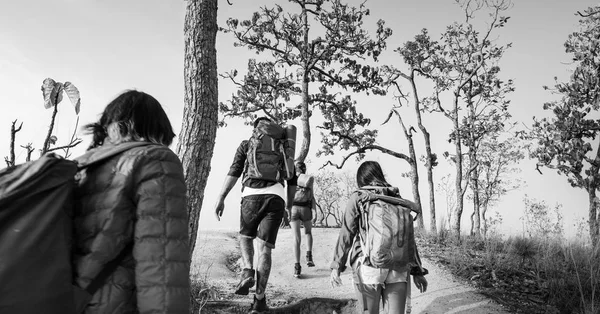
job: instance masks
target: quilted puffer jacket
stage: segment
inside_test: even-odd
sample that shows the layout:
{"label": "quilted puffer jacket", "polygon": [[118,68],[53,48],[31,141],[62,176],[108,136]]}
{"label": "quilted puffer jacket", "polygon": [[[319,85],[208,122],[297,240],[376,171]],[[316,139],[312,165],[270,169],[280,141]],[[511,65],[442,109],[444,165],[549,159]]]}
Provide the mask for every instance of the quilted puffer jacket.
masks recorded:
{"label": "quilted puffer jacket", "polygon": [[[107,263],[115,258],[129,243],[133,242],[133,251],[129,253],[94,296],[84,312],[88,314],[156,313],[188,313],[190,296],[189,279],[189,264],[188,219],[186,207],[186,189],[182,166],[177,156],[166,146],[151,144],[143,147],[135,147],[81,171],[78,175],[79,181],[76,196],[74,247],[75,283],[84,289]],[[82,160],[104,153],[113,146],[97,148],[77,159]]]}

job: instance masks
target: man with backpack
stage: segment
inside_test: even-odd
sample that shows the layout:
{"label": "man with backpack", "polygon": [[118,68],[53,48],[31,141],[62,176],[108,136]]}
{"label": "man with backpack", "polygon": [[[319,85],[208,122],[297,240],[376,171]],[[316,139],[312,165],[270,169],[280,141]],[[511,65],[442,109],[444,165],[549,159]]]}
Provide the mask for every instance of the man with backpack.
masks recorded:
{"label": "man with backpack", "polygon": [[316,266],[313,261],[312,254],[313,241],[312,232],[312,220],[313,218],[312,211],[316,209],[316,203],[313,191],[314,177],[306,174],[306,164],[303,162],[296,162],[296,172],[298,177],[297,186],[292,208],[289,214],[290,220],[290,225],[293,231],[294,237],[294,252],[295,258],[294,273],[294,277],[300,278],[301,274],[300,255],[301,238],[300,231],[300,226],[303,225],[307,244],[306,260],[308,268]]}
{"label": "man with backpack", "polygon": [[[295,127],[291,126],[284,128],[264,117],[254,121],[254,127],[252,135],[249,140],[242,141],[238,147],[215,208],[215,213],[218,221],[223,214],[225,198],[242,175],[242,194],[240,226],[240,244],[243,266],[242,277],[234,293],[241,295],[247,295],[256,282],[256,290],[250,313],[255,314],[268,312],[268,307],[266,303],[265,291],[271,269],[271,252],[275,247],[279,226],[286,213],[292,206],[297,180],[293,165],[295,145]],[[253,266],[254,252],[253,240],[258,237],[258,263],[256,271]],[[283,184],[287,180],[287,194]]]}

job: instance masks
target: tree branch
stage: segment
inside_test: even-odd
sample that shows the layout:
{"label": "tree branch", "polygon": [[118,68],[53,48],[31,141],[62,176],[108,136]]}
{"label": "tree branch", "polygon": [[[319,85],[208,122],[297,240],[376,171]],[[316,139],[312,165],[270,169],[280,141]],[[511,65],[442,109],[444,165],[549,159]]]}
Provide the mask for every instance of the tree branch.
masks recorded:
{"label": "tree branch", "polygon": [[328,161],[322,166],[318,169],[322,169],[329,165],[336,167],[338,169],[342,169],[347,160],[354,155],[364,153],[369,150],[378,150],[384,153],[404,160],[411,164],[414,162],[410,157],[404,154],[396,152],[378,145],[367,145],[357,149],[344,157],[340,165],[332,163],[331,161]]}
{"label": "tree branch", "polygon": [[27,162],[31,161],[31,155],[35,149],[32,147],[32,143],[28,143],[27,145],[23,146],[21,144],[21,147],[27,150],[26,161]]}
{"label": "tree branch", "polygon": [[22,127],[22,121],[18,128],[14,127],[16,126],[17,119],[12,122],[11,129],[10,152],[9,150],[10,159],[6,157],[5,156],[5,161],[6,161],[9,167],[15,166],[16,162],[15,157],[15,149],[14,147],[16,139],[16,133],[20,131]]}
{"label": "tree branch", "polygon": [[584,14],[579,11],[577,11],[578,15],[580,15],[582,17],[589,17],[594,15],[600,13],[600,11],[595,11],[590,13]]}
{"label": "tree branch", "polygon": [[82,142],[82,140],[80,139],[76,139],[75,141],[69,144],[62,146],[50,148],[45,152],[50,152],[63,149],[67,149],[72,148],[76,146]]}

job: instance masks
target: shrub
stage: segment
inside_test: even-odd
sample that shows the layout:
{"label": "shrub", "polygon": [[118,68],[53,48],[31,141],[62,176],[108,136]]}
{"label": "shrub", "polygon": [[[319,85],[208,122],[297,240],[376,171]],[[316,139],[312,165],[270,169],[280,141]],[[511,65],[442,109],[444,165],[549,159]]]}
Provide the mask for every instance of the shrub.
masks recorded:
{"label": "shrub", "polygon": [[512,237],[507,244],[507,252],[516,258],[520,260],[519,267],[523,268],[525,262],[532,259],[537,253],[536,249],[536,245],[535,241],[531,238],[519,237]]}

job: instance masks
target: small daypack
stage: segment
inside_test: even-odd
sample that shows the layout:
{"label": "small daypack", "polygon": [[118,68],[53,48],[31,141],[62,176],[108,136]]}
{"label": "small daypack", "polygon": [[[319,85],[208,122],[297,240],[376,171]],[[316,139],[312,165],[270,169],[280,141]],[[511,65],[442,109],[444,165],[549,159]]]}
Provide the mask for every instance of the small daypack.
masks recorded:
{"label": "small daypack", "polygon": [[[398,268],[417,265],[416,244],[414,234],[413,222],[420,213],[420,209],[412,202],[400,198],[377,194],[368,190],[374,187],[364,187],[358,191],[360,198],[361,230],[359,234],[365,265],[377,268]],[[414,211],[417,215],[413,218],[410,211]]]}
{"label": "small daypack", "polygon": [[120,262],[132,248],[129,244],[113,261],[109,262],[96,278],[84,290],[73,285],[73,270],[71,262],[72,232],[72,221],[74,206],[75,175],[80,170],[136,146],[148,145],[149,143],[134,142],[122,144],[95,156],[82,164],[47,153],[39,159],[13,167],[0,170],[0,313],[13,314],[31,314],[35,313],[56,314],[67,314],[80,313],[91,297],[116,268]]}
{"label": "small daypack", "polygon": [[291,179],[294,175],[295,171],[294,164],[296,130],[295,126],[291,125],[283,127],[273,122],[261,120],[258,124],[249,140],[248,145],[246,171],[244,178],[243,183],[250,179],[255,179],[273,182],[278,182]]}
{"label": "small daypack", "polygon": [[298,177],[297,185],[293,203],[294,206],[307,207],[312,208],[313,195],[313,191],[314,177],[306,174],[299,174]]}

